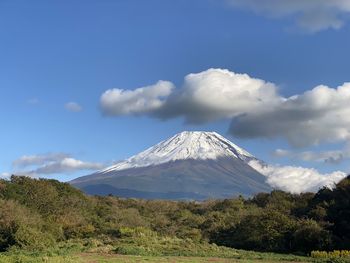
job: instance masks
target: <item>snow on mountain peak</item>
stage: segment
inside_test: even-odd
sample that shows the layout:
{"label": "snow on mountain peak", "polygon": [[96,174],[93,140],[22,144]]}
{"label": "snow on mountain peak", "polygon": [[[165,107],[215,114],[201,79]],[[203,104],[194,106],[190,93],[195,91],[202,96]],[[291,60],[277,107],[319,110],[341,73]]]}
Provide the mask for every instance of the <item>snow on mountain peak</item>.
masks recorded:
{"label": "snow on mountain peak", "polygon": [[249,153],[236,145],[222,136],[215,132],[189,131],[185,131],[175,135],[172,137],[157,144],[138,154],[131,157],[124,161],[118,163],[101,171],[103,173],[131,168],[155,165],[178,160],[193,159],[199,159],[203,160],[208,159],[216,159],[222,157],[237,158],[247,162],[255,158]]}

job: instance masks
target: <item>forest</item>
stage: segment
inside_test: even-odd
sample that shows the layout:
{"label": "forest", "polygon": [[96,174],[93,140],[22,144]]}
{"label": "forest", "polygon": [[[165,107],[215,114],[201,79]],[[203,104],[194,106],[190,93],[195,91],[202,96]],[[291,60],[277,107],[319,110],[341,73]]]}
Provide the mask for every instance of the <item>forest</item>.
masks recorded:
{"label": "forest", "polygon": [[[185,248],[197,243],[204,253],[206,249],[213,250],[217,246],[264,252],[290,253],[307,256],[312,251],[329,251],[350,249],[350,176],[339,182],[333,189],[323,188],[316,193],[293,194],[277,190],[267,193],[260,193],[250,198],[239,197],[222,200],[208,200],[203,202],[129,199],[125,199],[114,196],[88,196],[68,184],[48,179],[36,179],[18,176],[13,176],[8,180],[0,180],[0,252],[17,250],[40,251],[78,241],[82,243],[96,243],[100,246],[121,254],[146,254],[139,242],[147,243],[149,239],[156,240],[162,240],[152,252],[149,248],[147,253],[166,253],[166,247],[176,240],[176,245]],[[176,250],[170,248],[169,254]],[[221,254],[227,250],[220,250]],[[189,248],[188,254],[192,253]]]}

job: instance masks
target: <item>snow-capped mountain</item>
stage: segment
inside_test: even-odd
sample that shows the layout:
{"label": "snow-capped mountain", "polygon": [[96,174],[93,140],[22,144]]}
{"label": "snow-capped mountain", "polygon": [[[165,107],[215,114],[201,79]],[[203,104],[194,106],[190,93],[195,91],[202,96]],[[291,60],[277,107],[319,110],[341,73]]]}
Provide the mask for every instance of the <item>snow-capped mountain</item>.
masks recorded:
{"label": "snow-capped mountain", "polygon": [[211,159],[213,160],[224,157],[233,158],[237,158],[245,162],[255,159],[252,155],[217,133],[213,132],[184,131],[174,136],[155,145],[140,153],[101,171],[101,173],[108,173],[114,171],[118,171],[131,168],[152,166],[173,161],[190,159],[197,160],[206,160]]}
{"label": "snow-capped mountain", "polygon": [[106,168],[93,174],[75,179],[71,183],[88,193],[101,195],[110,194],[127,197],[177,199],[194,199],[223,198],[238,195],[251,195],[258,192],[271,190],[269,185],[265,182],[266,178],[250,166],[248,162],[253,160],[260,161],[251,154],[215,132],[190,132],[184,131],[140,153],[114,165]]}

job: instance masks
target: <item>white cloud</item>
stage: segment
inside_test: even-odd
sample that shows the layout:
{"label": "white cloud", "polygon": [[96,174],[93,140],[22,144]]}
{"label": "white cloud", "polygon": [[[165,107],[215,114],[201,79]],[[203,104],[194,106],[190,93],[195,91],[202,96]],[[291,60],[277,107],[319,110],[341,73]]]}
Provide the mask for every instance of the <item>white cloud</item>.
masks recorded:
{"label": "white cloud", "polygon": [[39,167],[34,170],[30,171],[31,174],[51,174],[64,173],[68,173],[75,172],[81,170],[96,170],[101,169],[105,166],[99,163],[83,162],[83,161],[72,158],[64,158],[64,159],[57,161],[48,163]]}
{"label": "white cloud", "polygon": [[25,155],[13,161],[13,166],[17,168],[23,168],[34,165],[42,165],[50,162],[54,162],[62,160],[65,158],[71,157],[67,154],[63,153],[47,153],[49,154],[39,155]]}
{"label": "white cloud", "polygon": [[321,151],[307,151],[297,152],[280,149],[278,149],[272,154],[276,157],[287,157],[293,159],[298,159],[303,161],[322,162],[334,164],[337,164],[345,160],[350,158],[350,151],[347,149],[343,150]]}
{"label": "white cloud", "polygon": [[278,87],[274,84],[257,78],[253,78],[246,74],[240,74],[223,69],[209,69],[203,72],[187,75],[181,88],[174,89],[173,83],[161,81],[152,86],[131,90],[125,90],[115,89],[106,91],[101,97],[101,105],[104,113],[117,116],[122,115],[146,115],[163,119],[182,117],[188,123],[201,123],[223,119],[232,119],[229,132],[235,136],[243,138],[286,138],[291,145],[299,147],[344,141],[350,141],[350,83],[346,83],[336,89],[322,85],[316,87],[301,94],[286,98],[278,93]]}
{"label": "white cloud", "polygon": [[170,82],[160,81],[154,85],[133,90],[125,90],[117,89],[107,90],[101,97],[101,105],[104,113],[117,116],[121,115],[142,114],[146,114],[160,118],[165,119],[177,117],[184,117],[187,122],[196,123],[204,122],[226,118],[230,118],[265,107],[279,103],[280,99],[276,93],[276,86],[273,84],[260,79],[252,78],[246,74],[238,74],[225,69],[210,69],[196,74],[190,74],[186,76],[182,87],[173,92],[175,86]]}
{"label": "white cloud", "polygon": [[96,170],[101,169],[105,166],[103,164],[91,162],[86,162],[72,158],[70,155],[62,153],[48,153],[50,154],[38,155],[23,156],[13,162],[13,165],[16,171],[15,170],[14,174],[25,174],[33,176],[40,175],[54,174],[65,173],[70,173],[82,170]]}
{"label": "white cloud", "polygon": [[267,183],[276,188],[286,191],[294,193],[308,192],[310,191],[314,192],[325,186],[326,187],[332,187],[338,182],[347,176],[346,173],[339,171],[327,174],[320,174],[317,170],[313,169],[300,167],[290,166],[273,166],[262,164],[257,161],[250,161],[248,164],[259,172],[267,177]]}
{"label": "white cloud", "polygon": [[78,112],[82,111],[82,106],[75,102],[69,102],[64,105],[65,109],[71,112]]}
{"label": "white cloud", "polygon": [[174,86],[171,82],[165,81],[159,81],[153,85],[140,88],[134,90],[112,89],[105,91],[102,95],[100,101],[101,106],[104,113],[108,115],[112,115],[116,116],[123,115],[135,115],[154,111],[160,108],[163,104],[165,99],[173,90]]}
{"label": "white cloud", "polygon": [[271,0],[226,0],[230,5],[237,8],[241,8],[249,10],[261,15],[278,19],[285,18],[283,17],[292,18],[302,28],[311,32],[315,32],[331,28],[332,29],[338,29],[343,26],[345,20],[345,16],[350,14],[350,1],[346,0]]}
{"label": "white cloud", "polygon": [[11,174],[6,172],[2,173],[0,173],[0,178],[3,179],[9,179],[11,176]]}
{"label": "white cloud", "polygon": [[300,95],[293,96],[289,98],[284,98],[280,103],[270,107],[241,116],[233,120],[230,130],[232,134],[241,137],[263,137],[267,138],[282,137],[286,138],[292,145],[300,147],[329,142],[348,141],[350,138],[350,83],[346,83],[335,89],[321,85]]}
{"label": "white cloud", "polygon": [[199,73],[186,75],[183,86],[170,96],[162,108],[154,114],[162,118],[166,118],[183,116],[187,122],[194,123],[204,122],[226,118],[232,118],[249,112],[258,110],[279,103],[280,99],[276,93],[277,87],[273,84],[260,79],[252,78],[248,75],[235,73],[225,69],[209,69]]}

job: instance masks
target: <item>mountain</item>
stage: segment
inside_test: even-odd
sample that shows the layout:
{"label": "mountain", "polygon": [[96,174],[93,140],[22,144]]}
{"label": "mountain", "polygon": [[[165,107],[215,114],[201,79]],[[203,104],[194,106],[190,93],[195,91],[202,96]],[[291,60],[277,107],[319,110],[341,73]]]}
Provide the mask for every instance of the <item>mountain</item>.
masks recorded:
{"label": "mountain", "polygon": [[152,199],[185,199],[202,200],[210,198],[226,198],[239,195],[249,196],[259,192],[266,192],[271,190],[270,186],[265,182],[266,178],[247,163],[252,160],[258,160],[251,154],[215,132],[190,132],[184,131],[126,160],[90,175],[77,178],[70,183],[89,194],[104,195],[112,194],[123,197],[130,197]]}

